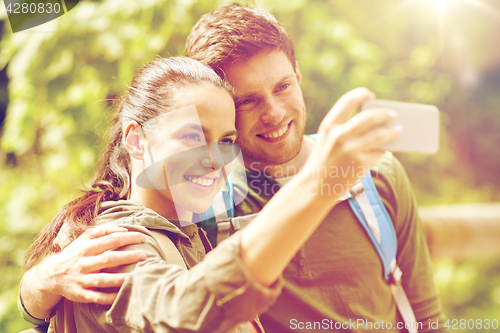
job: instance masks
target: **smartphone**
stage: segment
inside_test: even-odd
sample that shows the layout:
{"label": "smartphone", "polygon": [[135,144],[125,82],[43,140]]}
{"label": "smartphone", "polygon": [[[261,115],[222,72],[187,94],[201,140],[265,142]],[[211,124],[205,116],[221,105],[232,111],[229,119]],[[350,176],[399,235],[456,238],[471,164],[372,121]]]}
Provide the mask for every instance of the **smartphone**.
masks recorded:
{"label": "smartphone", "polygon": [[394,141],[379,147],[381,149],[397,152],[405,152],[416,153],[433,154],[437,152],[439,147],[439,111],[437,107],[430,105],[380,100],[369,100],[362,105],[361,110],[380,108],[390,109],[397,112],[396,118],[385,126],[390,126],[401,125],[403,130],[399,138]]}

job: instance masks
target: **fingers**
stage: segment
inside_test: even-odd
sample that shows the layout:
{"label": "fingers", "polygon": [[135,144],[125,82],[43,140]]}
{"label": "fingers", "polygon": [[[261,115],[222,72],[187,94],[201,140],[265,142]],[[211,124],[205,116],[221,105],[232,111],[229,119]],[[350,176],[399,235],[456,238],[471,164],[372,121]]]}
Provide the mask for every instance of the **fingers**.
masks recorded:
{"label": "fingers", "polygon": [[125,228],[109,224],[104,225],[87,229],[82,235],[82,236],[87,238],[90,239],[96,239],[115,232],[125,232],[129,231]]}
{"label": "fingers", "polygon": [[120,288],[129,274],[127,273],[112,273],[114,274],[106,273],[97,273],[95,274],[88,274],[83,276],[80,282],[80,286],[86,289],[91,288]]}
{"label": "fingers", "polygon": [[365,88],[357,88],[348,92],[341,97],[335,104],[329,112],[325,117],[320,126],[320,130],[322,127],[326,127],[325,130],[329,129],[332,126],[342,124],[347,121],[354,110],[367,100],[375,98],[375,94],[369,90]]}
{"label": "fingers", "polygon": [[379,127],[367,132],[360,136],[355,140],[351,141],[351,149],[354,151],[361,151],[367,153],[373,153],[379,155],[384,152],[373,148],[386,144],[394,140],[399,137],[402,131],[402,126],[392,126],[390,127]]}
{"label": "fingers", "polygon": [[109,293],[91,290],[89,289],[81,289],[78,293],[74,293],[70,296],[66,295],[64,297],[74,302],[83,303],[93,303],[105,305],[111,305],[114,301],[116,299],[117,293]]}
{"label": "fingers", "polygon": [[146,259],[146,255],[141,251],[113,251],[109,252],[106,252],[96,256],[89,257],[84,259],[85,260],[82,264],[82,272],[94,272],[99,271],[103,269],[125,265],[134,264],[138,262]]}
{"label": "fingers", "polygon": [[85,254],[89,256],[94,256],[102,253],[109,250],[128,245],[138,244],[146,242],[146,237],[144,234],[136,232],[118,232],[110,234],[92,240],[86,245]]}
{"label": "fingers", "polygon": [[371,110],[367,110],[360,113],[349,119],[346,123],[342,125],[344,132],[353,135],[359,135],[366,132],[371,129],[385,124],[392,120],[394,120],[397,115],[395,111],[383,109],[373,109]]}

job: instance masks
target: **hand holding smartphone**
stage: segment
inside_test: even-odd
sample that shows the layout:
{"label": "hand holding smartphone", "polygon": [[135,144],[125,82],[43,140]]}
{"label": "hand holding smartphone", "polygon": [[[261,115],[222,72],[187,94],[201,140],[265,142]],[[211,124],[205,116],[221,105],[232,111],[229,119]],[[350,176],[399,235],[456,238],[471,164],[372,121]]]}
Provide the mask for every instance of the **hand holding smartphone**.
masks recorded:
{"label": "hand holding smartphone", "polygon": [[361,110],[383,108],[396,111],[397,115],[396,118],[384,126],[392,126],[401,125],[403,130],[399,138],[394,141],[377,148],[397,152],[407,152],[416,153],[433,154],[437,152],[439,147],[439,111],[436,106],[422,104],[398,102],[381,100],[370,100],[362,104]]}

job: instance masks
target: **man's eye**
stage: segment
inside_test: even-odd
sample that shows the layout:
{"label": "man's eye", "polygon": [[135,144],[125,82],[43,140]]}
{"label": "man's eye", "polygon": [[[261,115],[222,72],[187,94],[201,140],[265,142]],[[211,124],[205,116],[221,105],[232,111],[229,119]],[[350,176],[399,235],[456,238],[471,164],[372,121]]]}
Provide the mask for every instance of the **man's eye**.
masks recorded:
{"label": "man's eye", "polygon": [[282,85],[277,88],[277,91],[280,91],[285,89],[289,87],[290,84],[288,83],[286,83]]}
{"label": "man's eye", "polygon": [[254,102],[255,100],[251,98],[248,98],[237,102],[236,105],[238,107],[242,106],[246,106]]}
{"label": "man's eye", "polygon": [[197,134],[187,134],[182,137],[188,139],[189,139],[197,141],[201,141],[200,136]]}

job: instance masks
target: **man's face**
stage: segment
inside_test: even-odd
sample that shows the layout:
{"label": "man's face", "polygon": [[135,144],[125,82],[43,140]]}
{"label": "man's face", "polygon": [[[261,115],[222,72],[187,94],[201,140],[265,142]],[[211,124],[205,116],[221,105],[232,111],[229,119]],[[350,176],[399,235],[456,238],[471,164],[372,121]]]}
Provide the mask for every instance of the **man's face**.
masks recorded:
{"label": "man's face", "polygon": [[276,165],[286,163],[295,157],[300,152],[306,121],[306,115],[304,102],[300,86],[301,77],[297,67],[295,73],[294,68],[284,52],[278,50],[270,52],[262,51],[246,61],[237,62],[225,68],[226,78],[235,87],[236,126],[238,133],[237,143],[242,151],[247,165],[253,162],[260,162],[266,165]]}

